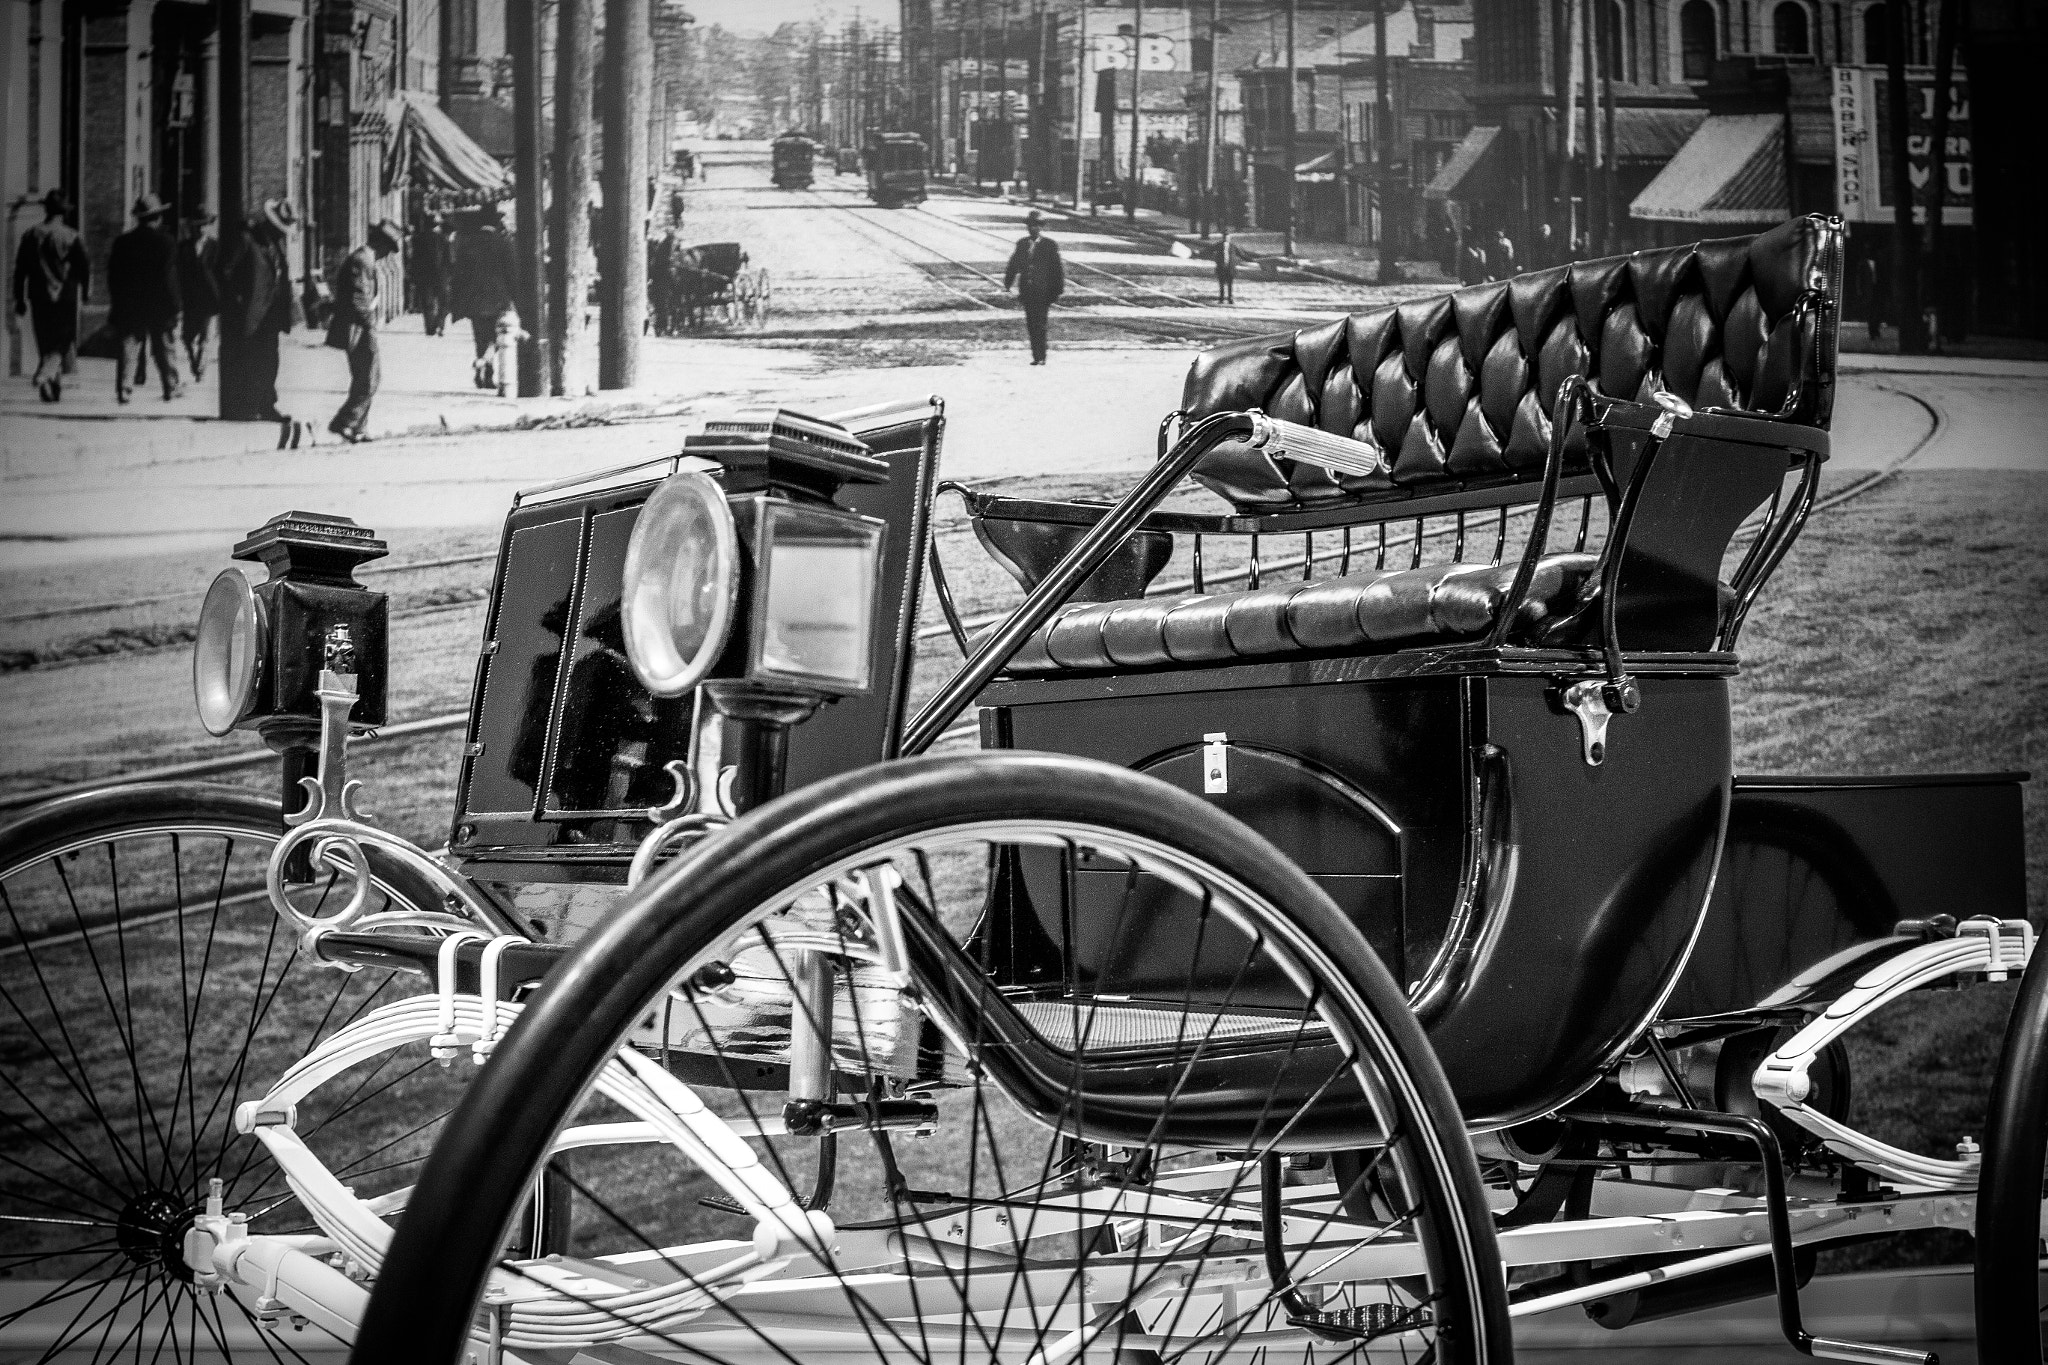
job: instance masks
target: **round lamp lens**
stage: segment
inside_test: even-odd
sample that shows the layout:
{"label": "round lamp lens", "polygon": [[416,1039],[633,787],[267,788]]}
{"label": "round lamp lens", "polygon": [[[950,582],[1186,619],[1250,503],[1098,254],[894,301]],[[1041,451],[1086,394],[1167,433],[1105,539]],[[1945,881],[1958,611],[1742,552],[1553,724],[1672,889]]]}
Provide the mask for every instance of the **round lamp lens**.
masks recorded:
{"label": "round lamp lens", "polygon": [[628,655],[642,684],[657,696],[676,697],[698,684],[723,651],[734,617],[739,574],[737,534],[722,488],[705,473],[690,471],[674,474],[659,486],[642,509],[629,543],[624,572],[622,615]]}
{"label": "round lamp lens", "polygon": [[213,736],[225,736],[250,713],[255,704],[262,651],[263,624],[261,606],[245,576],[236,569],[221,572],[209,587],[202,606],[193,659],[194,692],[202,724]]}

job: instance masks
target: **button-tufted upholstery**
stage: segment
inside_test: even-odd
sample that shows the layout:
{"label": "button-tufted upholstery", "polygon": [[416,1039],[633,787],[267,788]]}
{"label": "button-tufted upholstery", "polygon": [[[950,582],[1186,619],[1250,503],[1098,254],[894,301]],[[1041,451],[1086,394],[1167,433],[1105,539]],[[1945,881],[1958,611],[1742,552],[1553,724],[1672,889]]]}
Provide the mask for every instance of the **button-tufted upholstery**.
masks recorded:
{"label": "button-tufted upholstery", "polygon": [[[1400,501],[1415,493],[1540,479],[1550,439],[1549,412],[1566,377],[1581,374],[1605,395],[1642,401],[1659,388],[1674,392],[1699,409],[1727,409],[1825,429],[1831,415],[1840,229],[1835,221],[1811,215],[1760,234],[1580,263],[1348,317],[1294,333],[1225,346],[1199,356],[1189,373],[1182,406],[1188,418],[1251,408],[1368,442],[1388,463],[1375,475],[1342,475],[1233,442],[1210,451],[1194,476],[1248,515],[1356,503],[1365,522],[1374,503],[1393,500],[1385,515],[1401,516]],[[1382,651],[1479,639],[1491,632],[1508,597],[1517,566],[1459,563],[1386,571],[1209,596],[1068,602],[1008,663],[1011,673],[1170,667],[1242,660]],[[1543,556],[1505,639],[1511,644],[1541,644],[1585,604],[1600,558],[1578,553]],[[1584,468],[1583,441],[1566,458]]]}
{"label": "button-tufted upholstery", "polygon": [[1357,501],[1390,490],[1459,481],[1493,482],[1541,473],[1549,436],[1548,413],[1566,376],[1582,374],[1607,396],[1640,400],[1660,386],[1699,408],[1730,408],[1825,428],[1832,406],[1834,311],[1794,309],[1804,294],[1838,291],[1839,226],[1817,215],[1791,221],[1767,232],[1568,265],[1351,316],[1298,332],[1220,347],[1198,357],[1186,380],[1182,408],[1192,417],[1250,408],[1373,444],[1389,467],[1372,475],[1335,474],[1231,442],[1209,453],[1194,477],[1247,513]]}

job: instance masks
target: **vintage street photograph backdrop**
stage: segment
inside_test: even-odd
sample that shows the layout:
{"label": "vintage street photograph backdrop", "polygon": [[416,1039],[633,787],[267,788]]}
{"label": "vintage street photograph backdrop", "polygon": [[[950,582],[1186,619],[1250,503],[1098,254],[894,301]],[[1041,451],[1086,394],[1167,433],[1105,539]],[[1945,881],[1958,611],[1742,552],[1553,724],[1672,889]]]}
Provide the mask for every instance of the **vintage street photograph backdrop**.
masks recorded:
{"label": "vintage street photograph backdrop", "polygon": [[[354,762],[382,826],[432,848],[446,840],[499,525],[517,489],[674,450],[709,418],[765,403],[818,414],[933,393],[948,403],[943,476],[1014,494],[1113,500],[1153,461],[1153,430],[1201,349],[1574,261],[1758,231],[1801,214],[1838,214],[1847,227],[1833,450],[1811,521],[1746,630],[1735,694],[1735,771],[1804,774],[2035,771],[2047,760],[2048,317],[2038,95],[2048,17],[2028,0],[1213,0],[1115,5],[1049,0],[0,0],[0,192],[10,284],[0,357],[0,820],[47,798],[133,778],[204,780],[275,793],[279,764],[249,732],[213,740],[195,723],[189,658],[203,593],[236,541],[287,509],[349,517],[390,544],[362,578],[391,597],[388,725]],[[1976,1139],[2011,987],[1914,997],[1851,1042],[1855,1117],[1879,1136],[1936,1150]],[[1018,597],[948,500],[935,531],[960,616],[988,623]],[[1826,1252],[1819,1272],[1967,1262],[1967,1236],[1940,1232]],[[914,703],[949,674],[958,654],[929,599],[917,633]],[[2037,784],[2026,788],[2028,915],[2043,925],[2048,829]],[[0,979],[26,991],[20,925],[0,926]],[[0,1223],[0,1286],[8,1275],[15,1225]]]}

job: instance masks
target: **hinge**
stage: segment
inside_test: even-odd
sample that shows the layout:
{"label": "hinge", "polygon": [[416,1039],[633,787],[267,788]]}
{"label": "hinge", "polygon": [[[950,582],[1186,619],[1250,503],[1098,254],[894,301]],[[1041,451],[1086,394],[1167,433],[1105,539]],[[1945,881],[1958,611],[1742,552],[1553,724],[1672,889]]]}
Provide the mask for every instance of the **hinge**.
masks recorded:
{"label": "hinge", "polygon": [[1226,731],[1204,734],[1203,765],[1203,794],[1227,794],[1229,790],[1228,777],[1228,737]]}

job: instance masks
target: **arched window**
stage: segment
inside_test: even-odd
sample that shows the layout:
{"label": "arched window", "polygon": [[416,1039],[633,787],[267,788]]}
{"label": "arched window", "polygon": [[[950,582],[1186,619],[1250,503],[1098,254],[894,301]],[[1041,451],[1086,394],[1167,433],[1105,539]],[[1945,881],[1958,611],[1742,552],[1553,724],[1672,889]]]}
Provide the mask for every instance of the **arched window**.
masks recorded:
{"label": "arched window", "polygon": [[1711,76],[1713,63],[1718,54],[1717,15],[1714,6],[1707,0],[1687,0],[1680,13],[1681,61],[1682,77],[1686,80],[1706,80]]}
{"label": "arched window", "polygon": [[1601,18],[1602,28],[1599,47],[1600,74],[1619,82],[1633,81],[1630,57],[1632,46],[1628,8],[1621,0],[1606,0]]}
{"label": "arched window", "polygon": [[1865,65],[1884,65],[1888,62],[1890,21],[1887,6],[1883,3],[1869,5],[1862,13],[1862,58]]}
{"label": "arched window", "polygon": [[1808,15],[1804,5],[1795,0],[1783,0],[1774,8],[1772,19],[1773,27],[1774,51],[1781,55],[1807,55],[1809,51]]}

